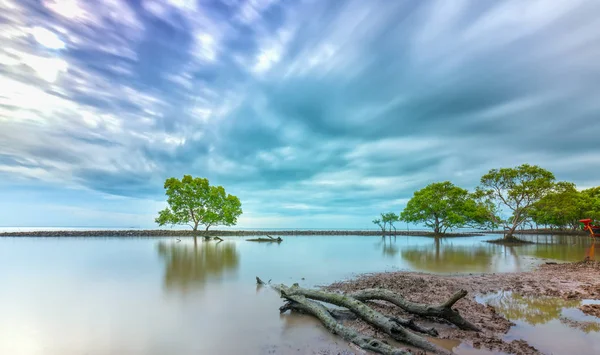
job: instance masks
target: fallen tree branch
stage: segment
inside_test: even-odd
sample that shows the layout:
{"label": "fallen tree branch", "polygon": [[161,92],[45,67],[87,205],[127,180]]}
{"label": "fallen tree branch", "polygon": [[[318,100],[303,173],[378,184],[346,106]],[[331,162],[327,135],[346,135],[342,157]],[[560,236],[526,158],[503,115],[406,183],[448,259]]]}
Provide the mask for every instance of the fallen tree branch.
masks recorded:
{"label": "fallen tree branch", "polygon": [[393,347],[375,338],[361,334],[352,329],[345,326],[338,322],[331,316],[326,308],[321,304],[315,301],[310,300],[303,296],[290,296],[291,298],[280,309],[280,314],[288,310],[293,310],[312,315],[319,319],[328,330],[363,349],[371,351],[379,354],[390,355],[410,355],[411,353],[405,350]]}
{"label": "fallen tree branch", "polygon": [[[335,320],[335,319],[323,305],[317,302],[310,300],[303,296],[299,295],[289,295],[284,297],[289,301],[280,308],[280,312],[283,313],[288,310],[294,310],[313,315],[322,322],[322,323],[328,330],[363,349],[371,351],[379,354],[388,355],[410,355],[410,352],[393,347],[375,338],[360,334],[354,330],[343,325]],[[272,288],[281,293],[283,292],[281,286],[271,285]],[[257,277],[257,283],[261,285],[267,285]]]}
{"label": "fallen tree branch", "polygon": [[[450,354],[450,352],[407,330],[402,325],[377,311],[369,307],[360,301],[350,296],[322,291],[301,288],[295,283],[291,288],[280,284],[277,288],[283,297],[290,300],[292,296],[301,296],[347,308],[364,321],[368,323],[387,334],[395,340],[426,350],[441,354]],[[257,278],[257,282],[261,279]]]}
{"label": "fallen tree branch", "polygon": [[280,237],[275,238],[268,236],[270,238],[259,238],[247,239],[247,241],[256,242],[272,242],[279,243],[283,241]]}
{"label": "fallen tree branch", "polygon": [[364,290],[358,291],[349,294],[349,296],[360,301],[383,300],[391,303],[406,311],[420,316],[433,317],[444,319],[464,330],[480,331],[480,328],[465,319],[456,311],[451,308],[456,302],[467,295],[467,291],[463,290],[458,291],[449,299],[438,306],[434,306],[412,302],[407,300],[403,297],[391,291],[383,289],[368,289]]}
{"label": "fallen tree branch", "polygon": [[435,337],[439,335],[438,331],[434,328],[433,327],[429,328],[423,327],[414,322],[414,319],[407,319],[395,317],[389,317],[390,320],[406,328],[425,334]]}
{"label": "fallen tree branch", "polygon": [[[394,317],[389,317],[390,320],[406,328],[425,334],[435,337],[439,335],[436,329],[432,327],[430,328],[423,327],[415,323],[413,319],[406,319]],[[356,314],[349,310],[345,309],[337,309],[333,308],[325,307],[328,312],[337,320],[355,320],[359,317]]]}
{"label": "fallen tree branch", "polygon": [[330,314],[332,316],[337,320],[356,320],[358,317],[352,312],[348,310],[330,308],[326,307],[327,310]]}

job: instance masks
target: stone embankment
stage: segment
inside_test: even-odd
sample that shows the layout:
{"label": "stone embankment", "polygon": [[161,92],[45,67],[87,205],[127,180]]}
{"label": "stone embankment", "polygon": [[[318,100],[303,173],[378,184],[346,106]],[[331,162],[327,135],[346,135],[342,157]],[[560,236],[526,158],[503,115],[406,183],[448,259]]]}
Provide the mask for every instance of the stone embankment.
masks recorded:
{"label": "stone embankment", "polygon": [[[177,236],[257,236],[265,235],[282,236],[341,236],[348,235],[371,236],[382,236],[382,231],[367,230],[293,230],[271,231],[241,230],[237,231],[227,230],[198,231],[184,230],[87,230],[85,231],[42,231],[10,232],[0,233],[0,237],[154,237]],[[433,233],[424,231],[398,231],[396,232],[386,232],[385,235],[392,236],[433,236]],[[469,236],[476,236],[482,234],[472,233],[462,233],[460,234],[447,234],[446,237]]]}

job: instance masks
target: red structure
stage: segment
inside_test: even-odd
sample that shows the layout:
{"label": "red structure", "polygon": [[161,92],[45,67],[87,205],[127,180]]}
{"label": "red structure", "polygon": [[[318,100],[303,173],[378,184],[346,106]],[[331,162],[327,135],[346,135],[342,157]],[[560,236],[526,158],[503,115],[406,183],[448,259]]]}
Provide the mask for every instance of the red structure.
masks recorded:
{"label": "red structure", "polygon": [[589,231],[592,237],[600,237],[600,226],[592,224],[592,220],[590,219],[583,219],[579,221],[584,224],[584,229]]}

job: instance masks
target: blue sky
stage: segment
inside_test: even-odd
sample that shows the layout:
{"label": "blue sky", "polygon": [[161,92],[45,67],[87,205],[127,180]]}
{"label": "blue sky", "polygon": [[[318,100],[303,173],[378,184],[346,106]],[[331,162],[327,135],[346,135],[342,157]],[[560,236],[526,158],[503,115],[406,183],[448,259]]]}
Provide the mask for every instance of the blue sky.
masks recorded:
{"label": "blue sky", "polygon": [[431,182],[447,180],[471,189],[488,169],[528,163],[537,164],[582,188],[600,185],[600,1],[504,1],[150,0],[0,0],[0,226],[152,226],[156,212],[164,207],[163,179],[188,174],[205,177],[240,197],[245,212],[239,227],[365,228],[379,211],[400,211],[414,191]]}

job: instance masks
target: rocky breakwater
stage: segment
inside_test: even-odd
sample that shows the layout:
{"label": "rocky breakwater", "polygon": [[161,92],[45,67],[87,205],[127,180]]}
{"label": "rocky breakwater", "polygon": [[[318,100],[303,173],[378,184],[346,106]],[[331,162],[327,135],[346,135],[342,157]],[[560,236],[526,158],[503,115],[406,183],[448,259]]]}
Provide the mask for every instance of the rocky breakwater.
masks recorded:
{"label": "rocky breakwater", "polygon": [[[281,236],[342,236],[346,235],[371,236],[382,236],[382,231],[366,230],[284,230],[280,231],[226,230],[199,231],[183,230],[81,230],[79,231],[36,231],[10,232],[0,233],[0,237],[154,237],[177,236],[264,236],[268,235]],[[433,236],[433,233],[422,231],[398,231],[384,234],[387,236],[395,236],[406,235],[419,236]],[[467,236],[476,236],[481,234],[473,233],[463,233],[461,234],[447,234],[446,237]]]}

